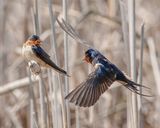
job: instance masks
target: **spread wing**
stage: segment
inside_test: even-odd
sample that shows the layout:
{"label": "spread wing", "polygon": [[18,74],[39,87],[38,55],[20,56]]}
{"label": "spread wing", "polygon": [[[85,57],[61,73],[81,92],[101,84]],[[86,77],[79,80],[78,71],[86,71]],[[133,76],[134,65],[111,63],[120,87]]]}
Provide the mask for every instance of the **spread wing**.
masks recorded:
{"label": "spread wing", "polygon": [[107,76],[107,72],[104,67],[103,65],[98,65],[94,72],[91,73],[85,81],[81,83],[78,87],[69,93],[65,98],[70,100],[69,101],[74,103],[79,106],[87,107],[91,106],[96,103],[96,102],[99,98],[110,86],[110,85],[115,81]]}
{"label": "spread wing", "polygon": [[60,73],[67,75],[67,72],[60,68],[51,60],[49,55],[39,46],[34,45],[33,47],[32,45],[32,50],[35,54],[36,56],[42,60],[47,64],[51,66],[52,68]]}

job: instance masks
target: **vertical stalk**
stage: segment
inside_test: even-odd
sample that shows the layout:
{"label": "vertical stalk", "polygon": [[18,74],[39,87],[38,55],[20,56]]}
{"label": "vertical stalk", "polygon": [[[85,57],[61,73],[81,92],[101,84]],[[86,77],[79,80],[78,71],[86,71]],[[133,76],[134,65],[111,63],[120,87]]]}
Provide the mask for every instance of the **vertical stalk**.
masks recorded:
{"label": "vertical stalk", "polygon": [[[136,47],[135,32],[135,0],[128,0],[128,10],[129,26],[129,34],[130,50],[130,63],[131,67],[130,71],[131,77],[133,80],[134,81],[136,81],[136,57],[135,50],[136,52],[135,45]],[[131,108],[132,107],[131,111],[132,115],[129,115],[133,117],[130,117],[131,126],[132,128],[136,128],[138,127],[137,118],[138,120],[137,115],[137,95],[135,93],[131,93],[131,100],[132,104]]]}
{"label": "vertical stalk", "polygon": [[51,76],[52,78],[51,71],[52,70],[48,69],[48,77],[49,91],[49,98],[51,109],[51,114],[52,118],[51,116],[52,120],[52,121],[50,125],[53,127],[54,117],[53,119],[54,115],[54,105],[53,101],[52,103],[53,99],[52,95],[53,91],[52,83],[52,79]]}
{"label": "vertical stalk", "polygon": [[34,128],[38,123],[36,109],[36,103],[33,89],[31,77],[31,74],[28,67],[27,70],[29,78],[29,84],[28,88],[29,94],[29,103],[30,107],[29,105],[29,111],[30,113],[28,117],[29,117],[29,126],[30,128]]}
{"label": "vertical stalk", "polygon": [[44,87],[44,85],[42,81],[42,75],[40,72],[39,79],[39,87],[40,101],[40,118],[41,116],[40,124],[41,128],[46,128],[47,124],[46,126],[47,120],[46,122],[47,117],[46,112],[45,100],[44,89],[43,85]]}
{"label": "vertical stalk", "polygon": [[36,0],[34,0],[34,12],[35,20],[34,18],[35,26],[35,31],[38,36],[40,34],[40,30],[39,17],[38,5],[38,1]]}
{"label": "vertical stalk", "polygon": [[160,79],[160,69],[158,64],[158,60],[156,54],[156,49],[155,44],[153,38],[150,37],[147,42],[148,43],[150,58],[153,71],[155,81],[157,88],[157,95],[155,103],[156,113],[156,115],[157,119],[155,124],[154,125],[155,128],[159,128],[160,124],[159,120],[160,116],[160,108],[159,110],[160,102],[160,87],[159,85],[160,81],[159,77]]}
{"label": "vertical stalk", "polygon": [[109,16],[111,17],[115,17],[117,12],[117,0],[110,0],[108,1],[109,7]]}
{"label": "vertical stalk", "polygon": [[[127,10],[125,4],[123,0],[119,0],[120,6],[121,16],[122,24],[123,38],[125,46],[125,50],[126,60],[128,75],[130,72],[130,55],[129,57],[130,52],[129,48],[129,44],[128,41],[129,43],[128,30],[128,22],[127,18],[126,11]],[[130,117],[131,113],[131,105],[132,107],[131,98],[131,92],[127,91],[127,127],[130,128],[131,128],[131,121],[130,123],[131,119],[131,115]]]}
{"label": "vertical stalk", "polygon": [[[48,0],[48,6],[49,10],[50,18],[52,33],[52,38],[53,42],[52,47],[52,51],[55,53],[54,58],[56,64],[58,64],[57,55],[57,49],[56,49],[57,47],[55,37],[55,29],[54,22],[55,24],[55,19],[52,9],[52,4],[51,0]],[[64,103],[65,103],[64,99],[64,95],[63,90],[64,90],[62,86],[61,85],[60,77],[58,73],[58,78],[57,76],[56,81],[58,80],[58,84],[60,88],[61,96],[62,104],[61,108],[62,106],[62,111],[63,117],[62,115],[63,120],[62,118],[63,122],[63,127],[66,128],[66,114],[65,107]],[[56,85],[57,85],[55,82],[54,88],[55,86],[54,90],[55,92],[54,94],[56,95],[54,95],[57,100],[57,95],[56,97],[57,92],[57,88]],[[56,107],[55,105],[56,109],[56,113],[58,110],[57,106],[55,103]],[[52,73],[53,75],[53,72]]]}
{"label": "vertical stalk", "polygon": [[[1,16],[0,23],[0,70],[2,73],[2,75],[4,71],[3,66],[3,59],[2,61],[3,57],[3,51],[4,47],[3,49],[4,38],[5,20],[4,22],[5,17],[5,13],[3,12],[5,12],[4,5],[5,7],[4,0],[0,0],[0,18]],[[1,75],[0,76],[0,85],[4,84],[3,83],[3,77],[5,76]]]}
{"label": "vertical stalk", "polygon": [[4,70],[5,69],[6,55],[6,51],[7,51],[6,49],[7,45],[5,48],[5,44],[6,28],[6,20],[8,15],[7,4],[8,1],[2,0],[0,0],[0,17],[1,15],[0,22],[0,71],[1,71],[3,75],[0,75],[0,84],[2,85],[5,81],[4,82],[6,75],[6,74]]}
{"label": "vertical stalk", "polygon": [[[51,28],[52,30],[52,39],[53,43],[52,46],[52,50],[54,53],[54,59],[56,64],[58,64],[57,55],[57,51],[56,47],[57,48],[56,44],[55,35],[55,25],[54,27],[55,22],[55,18],[53,14],[52,8],[52,4],[51,0],[48,0],[48,5],[50,17]],[[67,123],[65,122],[67,122],[66,119],[67,121],[66,116],[65,104],[64,97],[64,89],[62,85],[61,86],[60,76],[58,72],[58,77],[54,76],[58,79],[54,79],[59,82],[57,82],[60,88],[61,95],[62,107],[61,105],[62,109],[62,112],[63,116],[62,114],[63,122],[63,128],[66,128]],[[56,85],[58,85],[53,81],[55,83],[54,88],[55,94],[54,92],[55,96],[54,94],[56,101],[57,99],[57,95],[56,97],[57,93],[57,89]],[[57,106],[55,106],[56,108],[56,112],[57,110]],[[52,74],[53,76],[53,71]],[[57,122],[58,124],[58,119]]]}
{"label": "vertical stalk", "polygon": [[[42,128],[46,128],[47,124],[47,117],[46,113],[45,98],[44,100],[45,96],[44,93],[44,89],[43,87],[44,85],[42,81],[43,80],[42,75],[40,72],[39,79],[39,86],[40,100],[40,125]],[[40,33],[40,27],[39,20],[38,1],[36,0],[34,0],[34,10],[35,8],[34,15],[35,31],[36,35],[39,35]]]}
{"label": "vertical stalk", "polygon": [[89,5],[87,0],[80,0],[81,10],[82,8],[82,13],[85,14],[89,11]]}
{"label": "vertical stalk", "polygon": [[123,38],[125,46],[125,51],[126,59],[127,69],[128,73],[130,73],[129,69],[130,71],[130,61],[129,52],[130,52],[129,48],[129,44],[128,41],[129,43],[128,30],[128,23],[126,9],[127,11],[125,4],[123,0],[119,0],[120,6],[121,16],[122,26]]}
{"label": "vertical stalk", "polygon": [[156,56],[156,50],[155,43],[153,39],[153,38],[150,37],[147,42],[149,49],[150,58],[153,71],[155,81],[157,88],[157,93],[159,98],[160,96],[160,86],[159,85],[160,81],[159,77],[160,79],[160,69],[158,64],[158,60]]}
{"label": "vertical stalk", "polygon": [[[68,65],[68,58],[69,60],[68,55],[68,37],[67,33],[64,32],[64,55],[65,59],[64,57],[65,63],[65,69],[68,73],[69,68]],[[69,107],[69,103],[66,99],[66,105],[67,119],[67,128],[70,128],[70,112]],[[63,0],[63,17],[66,22],[67,22],[67,17],[68,19],[67,14],[67,0]],[[67,76],[65,76],[65,94],[68,94],[69,92],[69,80]]]}
{"label": "vertical stalk", "polygon": [[52,83],[53,88],[54,102],[53,100],[54,104],[54,126],[55,128],[59,128],[58,124],[59,124],[57,116],[58,116],[58,106],[57,108],[58,104],[58,99],[57,94],[58,96],[58,89],[57,84],[58,86],[58,79],[54,72],[55,71],[51,71],[51,76],[53,77],[52,80],[53,85]]}
{"label": "vertical stalk", "polygon": [[[142,68],[143,66],[143,55],[144,41],[144,22],[141,26],[141,41],[140,56],[140,63],[139,70],[138,83],[141,84],[142,84],[142,80],[143,72]],[[143,128],[143,118],[141,114],[142,114],[142,96],[140,95],[136,98],[138,98],[138,111],[139,111],[138,115],[139,113],[138,118],[138,126],[139,128]],[[140,87],[140,93],[142,93],[142,87]]]}
{"label": "vertical stalk", "polygon": [[76,128],[80,128],[80,121],[79,116],[80,118],[79,113],[79,109],[77,105],[76,110]]}

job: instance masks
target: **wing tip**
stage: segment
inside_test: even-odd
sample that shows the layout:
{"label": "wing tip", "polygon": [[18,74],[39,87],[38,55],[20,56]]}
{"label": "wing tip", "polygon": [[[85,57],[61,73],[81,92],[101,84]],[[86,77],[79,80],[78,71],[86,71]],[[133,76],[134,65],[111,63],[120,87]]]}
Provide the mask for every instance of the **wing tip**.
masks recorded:
{"label": "wing tip", "polygon": [[[92,95],[97,91],[99,90],[91,90],[94,91],[89,94],[85,93],[87,90],[85,90],[89,88],[85,87],[84,88],[80,90],[76,90],[77,88],[71,92],[66,96],[65,97],[66,100],[70,100],[68,101],[70,102],[76,105],[76,106],[83,107],[90,107],[94,105],[98,100],[100,96],[95,97],[95,95]],[[83,91],[83,97],[82,97],[78,95],[82,94]],[[99,94],[98,92],[97,96]],[[89,100],[93,99],[92,100],[92,101]],[[89,97],[87,96],[90,95]],[[83,101],[84,100],[86,101]]]}

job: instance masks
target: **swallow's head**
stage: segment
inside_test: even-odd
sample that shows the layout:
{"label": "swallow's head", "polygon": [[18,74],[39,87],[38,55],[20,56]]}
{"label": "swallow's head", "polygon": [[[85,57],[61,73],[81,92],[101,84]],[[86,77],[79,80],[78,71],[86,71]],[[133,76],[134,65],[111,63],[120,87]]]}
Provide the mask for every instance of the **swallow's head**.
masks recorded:
{"label": "swallow's head", "polygon": [[33,41],[40,40],[40,37],[36,35],[32,35],[27,39]]}
{"label": "swallow's head", "polygon": [[89,49],[85,52],[85,56],[83,60],[87,62],[88,63],[93,63],[91,62],[95,59],[94,58],[98,56],[98,51],[97,51],[93,49]]}
{"label": "swallow's head", "polygon": [[37,35],[31,35],[28,39],[26,43],[29,45],[38,45],[43,41],[41,41],[39,36]]}

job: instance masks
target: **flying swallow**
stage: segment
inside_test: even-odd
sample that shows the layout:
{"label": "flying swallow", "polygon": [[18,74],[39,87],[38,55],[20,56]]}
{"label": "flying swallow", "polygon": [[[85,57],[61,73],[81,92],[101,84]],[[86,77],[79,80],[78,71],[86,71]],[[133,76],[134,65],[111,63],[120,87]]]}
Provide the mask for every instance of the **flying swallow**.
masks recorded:
{"label": "flying swallow", "polygon": [[[138,84],[133,81],[115,65],[112,63],[104,56],[97,50],[92,48],[89,48],[85,53],[85,55],[83,60],[90,64],[94,67],[94,71],[90,74],[89,74],[87,78],[84,82],[80,83],[80,85],[68,94],[65,98],[72,102],[81,107],[89,107],[95,104],[101,95],[116,81],[120,83],[131,91],[137,94],[144,96],[148,96],[149,95],[141,94],[137,88],[138,85],[138,87],[142,87],[149,88],[142,85]],[[82,40],[72,27],[72,26],[67,23],[63,20],[62,24],[57,18],[58,25],[59,24],[63,30],[76,40],[81,42],[82,43],[85,41],[83,40]]]}
{"label": "flying swallow", "polygon": [[31,35],[28,39],[23,45],[22,51],[22,55],[25,57],[28,62],[34,60],[32,61],[36,61],[40,66],[48,68],[51,68],[60,73],[68,76],[67,72],[62,69],[55,64],[50,58],[50,57],[40,46],[42,42],[40,39],[40,37],[36,35]]}

